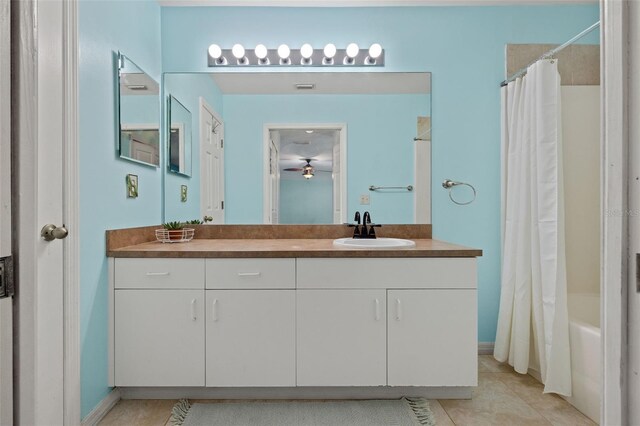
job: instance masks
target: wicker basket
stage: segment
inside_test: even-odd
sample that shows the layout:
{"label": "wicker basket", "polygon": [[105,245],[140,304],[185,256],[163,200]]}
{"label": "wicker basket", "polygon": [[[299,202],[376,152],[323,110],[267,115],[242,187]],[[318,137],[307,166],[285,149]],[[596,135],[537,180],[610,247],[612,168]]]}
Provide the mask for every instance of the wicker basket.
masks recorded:
{"label": "wicker basket", "polygon": [[193,240],[195,230],[192,228],[186,228],[179,230],[173,230],[159,229],[155,230],[156,238],[159,241],[163,243],[174,243],[187,242]]}

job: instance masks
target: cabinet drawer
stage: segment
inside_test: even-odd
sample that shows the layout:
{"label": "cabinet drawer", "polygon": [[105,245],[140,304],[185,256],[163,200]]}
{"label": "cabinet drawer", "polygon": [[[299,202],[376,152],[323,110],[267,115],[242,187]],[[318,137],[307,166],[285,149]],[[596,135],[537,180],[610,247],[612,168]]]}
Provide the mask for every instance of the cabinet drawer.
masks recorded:
{"label": "cabinet drawer", "polygon": [[206,259],[206,289],[288,289],[295,288],[295,259],[291,258],[284,259]]}
{"label": "cabinet drawer", "polygon": [[115,288],[144,289],[148,288],[159,289],[204,289],[205,274],[204,259],[156,259],[126,258],[116,258],[115,263]]}
{"label": "cabinet drawer", "polygon": [[299,288],[321,289],[326,288],[336,289],[357,288],[477,288],[477,270],[475,258],[360,258],[338,259],[316,258],[298,258],[296,268]]}

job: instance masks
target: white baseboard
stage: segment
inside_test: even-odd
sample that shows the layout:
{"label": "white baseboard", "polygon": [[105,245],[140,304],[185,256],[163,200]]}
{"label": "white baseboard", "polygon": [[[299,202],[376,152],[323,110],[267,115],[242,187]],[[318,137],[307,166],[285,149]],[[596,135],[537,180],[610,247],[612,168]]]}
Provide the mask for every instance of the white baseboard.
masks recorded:
{"label": "white baseboard", "polygon": [[81,426],[94,426],[98,424],[105,416],[115,405],[121,398],[120,389],[115,388],[81,421]]}
{"label": "white baseboard", "polygon": [[492,355],[494,352],[494,342],[479,342],[478,345],[478,354],[481,355]]}
{"label": "white baseboard", "polygon": [[471,399],[473,387],[399,387],[377,386],[375,387],[282,387],[256,388],[252,387],[244,388],[186,387],[125,387],[120,389],[122,399],[180,399],[184,398],[193,399],[385,399],[406,397],[422,397],[428,399]]}

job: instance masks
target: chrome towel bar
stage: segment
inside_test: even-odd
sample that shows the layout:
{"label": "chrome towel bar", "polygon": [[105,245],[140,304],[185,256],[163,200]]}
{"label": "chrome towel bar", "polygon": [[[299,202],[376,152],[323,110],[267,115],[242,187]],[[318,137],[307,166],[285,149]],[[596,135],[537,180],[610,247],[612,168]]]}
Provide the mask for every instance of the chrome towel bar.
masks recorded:
{"label": "chrome towel bar", "polygon": [[391,189],[397,189],[406,190],[410,192],[415,188],[411,185],[405,186],[376,186],[372,185],[368,187],[370,191],[382,190]]}

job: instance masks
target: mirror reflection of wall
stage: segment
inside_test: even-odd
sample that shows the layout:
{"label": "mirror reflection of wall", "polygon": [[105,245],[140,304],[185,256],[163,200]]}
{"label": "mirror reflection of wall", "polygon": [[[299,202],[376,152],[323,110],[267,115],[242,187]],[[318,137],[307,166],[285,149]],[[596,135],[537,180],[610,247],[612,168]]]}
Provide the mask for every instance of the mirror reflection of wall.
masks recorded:
{"label": "mirror reflection of wall", "polygon": [[[265,127],[272,125],[315,123],[320,124],[345,124],[349,150],[345,157],[346,180],[343,219],[336,221],[334,217],[326,223],[340,223],[352,218],[355,211],[370,211],[375,222],[384,223],[430,223],[430,209],[422,209],[422,217],[417,218],[416,191],[369,191],[369,186],[409,186],[430,188],[430,156],[424,154],[424,149],[417,151],[417,144],[422,143],[430,152],[430,142],[416,142],[418,117],[431,117],[430,73],[344,72],[292,72],[164,74],[165,93],[175,93],[177,86],[182,92],[178,98],[186,105],[197,105],[200,98],[206,99],[224,121],[225,132],[224,155],[224,202],[226,223],[246,224],[269,223],[284,223],[285,217],[273,222],[269,206],[279,205],[284,199],[282,193],[277,205],[267,188],[265,173],[269,165],[268,153],[265,149]],[[194,122],[194,129],[199,129],[199,135],[194,134],[194,164],[192,179],[202,179],[200,166],[202,130]],[[172,218],[176,208],[172,190],[167,188],[165,219]],[[297,83],[315,83],[314,90],[298,90]],[[430,205],[430,199],[422,197],[418,203]],[[361,204],[362,195],[368,196],[370,204]],[[190,184],[196,193],[200,185]],[[314,205],[314,198],[307,198],[310,205]],[[417,171],[422,173],[418,182]]]}
{"label": "mirror reflection of wall", "polygon": [[160,130],[159,119],[160,115],[159,100],[159,84],[124,55],[120,54],[118,62],[119,66],[118,74],[119,90],[119,153],[121,158],[155,166],[160,166]]}
{"label": "mirror reflection of wall", "polygon": [[187,176],[190,176],[192,172],[192,114],[180,101],[170,94],[169,99],[169,120],[170,126],[168,131],[169,143],[168,168],[170,172],[177,173]]}
{"label": "mirror reflection of wall", "polygon": [[[163,79],[163,94],[170,94],[180,101],[181,105],[191,113],[192,142],[191,147],[191,176],[170,172],[165,173],[164,192],[164,221],[202,219],[204,215],[214,217],[213,224],[224,224],[223,204],[224,186],[223,181],[224,177],[220,175],[224,172],[222,156],[223,133],[222,118],[222,95],[209,74],[164,74]],[[189,196],[187,202],[182,202],[179,197],[181,185],[189,185]],[[201,179],[202,175],[210,177]],[[168,162],[165,170],[169,169]],[[209,158],[213,161],[204,161]]]}

